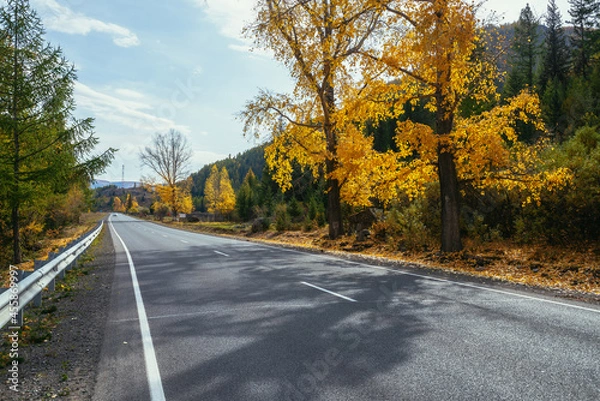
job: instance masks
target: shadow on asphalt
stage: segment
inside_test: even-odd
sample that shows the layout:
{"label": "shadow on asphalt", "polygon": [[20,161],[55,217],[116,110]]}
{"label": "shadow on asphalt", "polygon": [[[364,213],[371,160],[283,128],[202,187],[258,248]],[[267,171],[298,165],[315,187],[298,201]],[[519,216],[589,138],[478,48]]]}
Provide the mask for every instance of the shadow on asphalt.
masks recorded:
{"label": "shadow on asphalt", "polygon": [[[295,400],[368,399],[371,395],[362,393],[366,384],[393,370],[414,356],[413,339],[426,333],[429,327],[417,317],[420,310],[429,306],[410,295],[420,292],[421,280],[417,277],[380,273],[350,272],[353,266],[343,261],[337,262],[312,255],[299,256],[302,263],[317,263],[324,266],[316,277],[290,252],[269,250],[263,247],[242,247],[243,258],[213,259],[199,262],[196,255],[207,254],[208,248],[197,246],[185,252],[151,252],[133,255],[150,322],[166,395],[188,400]],[[300,281],[307,281],[349,296],[360,302],[352,303],[302,285]],[[157,318],[151,314],[154,309],[174,311],[179,316]],[[165,294],[165,288],[178,288],[177,293]],[[201,289],[195,288],[199,275],[203,284]]]}

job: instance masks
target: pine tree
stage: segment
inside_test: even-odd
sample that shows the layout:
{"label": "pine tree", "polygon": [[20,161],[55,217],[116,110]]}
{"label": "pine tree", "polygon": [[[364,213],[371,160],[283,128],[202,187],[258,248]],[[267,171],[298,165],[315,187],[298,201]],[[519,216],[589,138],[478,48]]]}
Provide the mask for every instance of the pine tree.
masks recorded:
{"label": "pine tree", "polygon": [[566,94],[566,87],[568,78],[570,58],[565,35],[562,25],[562,18],[557,6],[555,0],[550,0],[547,9],[547,13],[545,18],[546,30],[543,51],[543,56],[539,80],[539,91],[542,102],[542,108],[545,121],[549,129],[560,137],[566,128],[566,123],[562,109]]}
{"label": "pine tree", "polygon": [[511,49],[510,62],[512,68],[508,76],[505,88],[505,97],[511,97],[516,95],[524,89],[527,88],[533,89],[535,83],[534,78],[535,70],[539,55],[538,42],[539,37],[538,32],[539,23],[537,18],[534,15],[528,3],[521,11],[519,19],[515,25],[514,30],[514,37]]}
{"label": "pine tree", "polygon": [[543,58],[539,80],[539,87],[540,93],[544,93],[549,80],[553,80],[556,84],[560,83],[565,84],[567,80],[569,67],[569,51],[567,47],[565,34],[562,25],[562,18],[557,6],[555,0],[549,0],[545,21],[546,29],[543,52]]}
{"label": "pine tree", "polygon": [[257,197],[258,181],[251,168],[244,179],[236,197],[236,208],[239,218],[243,221],[248,221],[254,217],[253,211],[254,207],[258,202]]}
{"label": "pine tree", "polygon": [[574,33],[571,38],[571,43],[573,51],[573,70],[576,75],[581,75],[585,80],[589,77],[591,66],[591,60],[595,27],[597,26],[597,21],[599,9],[599,5],[598,0],[569,0],[570,8],[568,12],[571,18],[570,22],[573,26]]}
{"label": "pine tree", "polygon": [[110,149],[99,156],[87,158],[99,141],[93,134],[92,119],[76,120],[73,116],[74,109],[73,88],[76,77],[74,68],[63,56],[62,51],[47,44],[43,37],[44,31],[39,19],[27,0],[9,0],[0,11],[0,139],[2,146],[0,154],[5,192],[0,197],[4,197],[10,211],[10,223],[12,230],[13,264],[22,262],[20,230],[24,207],[35,207],[37,201],[54,192],[66,193],[73,184],[87,180],[104,169],[112,159],[114,150]]}

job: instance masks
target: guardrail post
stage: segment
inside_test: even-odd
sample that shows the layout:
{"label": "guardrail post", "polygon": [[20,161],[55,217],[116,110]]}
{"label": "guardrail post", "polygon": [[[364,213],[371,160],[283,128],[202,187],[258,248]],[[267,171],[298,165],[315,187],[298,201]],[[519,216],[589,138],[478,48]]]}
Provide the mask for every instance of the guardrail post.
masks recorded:
{"label": "guardrail post", "polygon": [[21,327],[21,329],[24,325],[24,308],[22,309],[20,309],[16,316],[16,326]]}
{"label": "guardrail post", "polygon": [[51,280],[47,287],[49,291],[50,291],[54,292],[55,290],[56,280],[54,279],[52,280]]}
{"label": "guardrail post", "polygon": [[40,268],[44,266],[45,262],[46,261],[39,260],[35,259],[37,260],[34,260],[34,270],[38,270]]}
{"label": "guardrail post", "polygon": [[42,299],[43,291],[41,291],[34,297],[33,302],[35,307],[40,307],[42,304]]}

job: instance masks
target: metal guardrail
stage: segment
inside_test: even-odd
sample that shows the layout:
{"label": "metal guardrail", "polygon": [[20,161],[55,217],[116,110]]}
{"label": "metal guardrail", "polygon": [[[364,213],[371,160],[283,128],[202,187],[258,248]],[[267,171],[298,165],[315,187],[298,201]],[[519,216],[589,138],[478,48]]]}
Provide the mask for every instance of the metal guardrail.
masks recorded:
{"label": "metal guardrail", "polygon": [[22,311],[32,300],[37,305],[41,305],[42,292],[47,286],[50,290],[54,290],[55,281],[57,277],[61,278],[64,277],[65,272],[75,265],[77,258],[83,254],[100,233],[103,227],[103,220],[91,233],[75,241],[59,254],[54,256],[42,266],[32,272],[28,272],[20,279],[18,281],[11,279],[11,286],[0,294],[0,329],[9,323],[12,326],[22,326]]}

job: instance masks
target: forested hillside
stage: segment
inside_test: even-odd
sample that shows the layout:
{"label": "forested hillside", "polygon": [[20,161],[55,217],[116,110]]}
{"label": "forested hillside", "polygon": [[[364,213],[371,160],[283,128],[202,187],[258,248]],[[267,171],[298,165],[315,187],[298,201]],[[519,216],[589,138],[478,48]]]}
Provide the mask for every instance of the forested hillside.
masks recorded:
{"label": "forested hillside", "polygon": [[219,170],[224,167],[228,172],[234,191],[238,191],[248,171],[252,170],[256,176],[260,179],[265,167],[264,150],[264,146],[258,146],[232,157],[205,166],[197,172],[191,175],[192,183],[192,187],[191,192],[192,196],[195,200],[196,209],[203,209],[202,202],[204,195],[205,184],[210,174],[212,168],[215,164]]}

